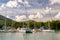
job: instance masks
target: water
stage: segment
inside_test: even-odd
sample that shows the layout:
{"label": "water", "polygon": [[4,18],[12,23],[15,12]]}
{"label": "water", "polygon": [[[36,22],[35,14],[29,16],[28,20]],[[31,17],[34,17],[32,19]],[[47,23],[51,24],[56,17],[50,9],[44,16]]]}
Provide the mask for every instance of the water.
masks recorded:
{"label": "water", "polygon": [[60,40],[60,33],[57,33],[56,36],[56,40]]}
{"label": "water", "polygon": [[60,33],[55,33],[49,32],[45,32],[33,33],[28,34],[24,33],[2,33],[4,32],[0,33],[0,40],[59,40],[60,38]]}

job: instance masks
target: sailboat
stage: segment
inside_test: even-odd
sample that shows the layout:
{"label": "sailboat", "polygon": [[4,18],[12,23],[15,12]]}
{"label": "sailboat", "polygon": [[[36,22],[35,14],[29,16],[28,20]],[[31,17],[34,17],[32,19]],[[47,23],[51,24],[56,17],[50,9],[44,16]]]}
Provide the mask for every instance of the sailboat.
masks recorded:
{"label": "sailboat", "polygon": [[[6,21],[6,17],[4,19],[4,25],[2,26],[2,30],[0,31],[4,31],[3,32],[7,30]],[[6,11],[5,11],[6,13],[8,12]],[[6,14],[4,15],[6,16]]]}
{"label": "sailboat", "polygon": [[[27,27],[29,26],[26,24],[29,24],[25,22],[29,19],[25,18],[26,19],[22,18],[26,21],[23,21],[23,28],[21,28],[19,32],[30,33],[32,33],[31,29]],[[24,9],[27,17],[27,11],[26,6],[27,4],[25,2],[24,7]],[[25,16],[24,15],[24,17],[25,17]]]}
{"label": "sailboat", "polygon": [[[1,31],[3,32],[7,30],[6,23],[6,17],[4,19],[4,25],[2,26],[2,30],[0,30]],[[6,14],[4,15],[6,16]],[[5,10],[5,12],[6,12],[6,11]]]}
{"label": "sailboat", "polygon": [[[55,32],[55,30],[51,30],[50,27],[50,23],[48,21],[48,26],[49,28],[45,30],[46,29],[41,30],[44,32]],[[52,21],[52,16],[50,12],[51,10],[52,9],[47,7],[46,10],[48,10],[50,14],[49,16],[51,17],[49,21]]]}
{"label": "sailboat", "polygon": [[19,32],[24,33],[32,33],[31,29],[27,27],[28,26],[24,24],[23,27],[24,28],[19,29]]}
{"label": "sailboat", "polygon": [[[31,29],[27,27],[29,26],[27,25],[26,24],[26,29],[25,33],[32,33]],[[24,7],[26,12],[26,17],[27,15],[27,8],[26,7],[27,3],[25,1]],[[26,20],[27,20],[27,19],[26,18]]]}

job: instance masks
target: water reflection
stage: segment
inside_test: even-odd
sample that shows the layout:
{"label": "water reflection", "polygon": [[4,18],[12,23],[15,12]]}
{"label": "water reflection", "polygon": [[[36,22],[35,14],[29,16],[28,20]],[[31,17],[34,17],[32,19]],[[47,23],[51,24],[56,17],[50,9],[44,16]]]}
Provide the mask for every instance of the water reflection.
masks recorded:
{"label": "water reflection", "polygon": [[60,40],[60,33],[56,33],[56,40]]}
{"label": "water reflection", "polygon": [[48,32],[39,32],[37,33],[32,33],[28,34],[24,33],[0,33],[0,40],[59,40],[60,38],[60,33],[56,33]]}
{"label": "water reflection", "polygon": [[54,40],[55,38],[55,33],[43,32],[39,32],[41,33],[37,33],[29,34],[25,34],[23,35],[24,39],[25,40]]}

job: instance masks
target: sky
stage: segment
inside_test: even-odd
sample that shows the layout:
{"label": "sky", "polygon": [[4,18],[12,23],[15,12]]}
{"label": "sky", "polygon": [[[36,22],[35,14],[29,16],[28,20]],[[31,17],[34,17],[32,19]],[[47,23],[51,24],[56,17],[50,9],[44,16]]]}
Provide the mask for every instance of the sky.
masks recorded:
{"label": "sky", "polygon": [[56,20],[60,20],[60,0],[0,0],[0,15],[2,15],[6,17],[14,20],[19,22],[22,21],[30,20],[39,21],[47,21]]}

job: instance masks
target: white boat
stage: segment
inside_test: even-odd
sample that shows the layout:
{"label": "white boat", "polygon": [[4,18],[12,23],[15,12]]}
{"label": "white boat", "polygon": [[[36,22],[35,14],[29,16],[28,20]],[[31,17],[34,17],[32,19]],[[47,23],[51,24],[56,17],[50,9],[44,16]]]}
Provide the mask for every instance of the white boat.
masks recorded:
{"label": "white boat", "polygon": [[32,31],[30,29],[26,28],[21,28],[20,30],[18,29],[16,30],[22,33],[32,33]]}
{"label": "white boat", "polygon": [[51,30],[47,29],[49,30],[41,30],[44,32],[55,32],[55,30]]}
{"label": "white boat", "polygon": [[33,29],[32,31],[34,32],[32,33],[37,32],[55,32],[55,30],[51,30],[47,29],[46,30],[42,29],[44,30],[38,29]]}
{"label": "white boat", "polygon": [[22,29],[18,31],[20,32],[26,32],[26,28],[21,28]]}

